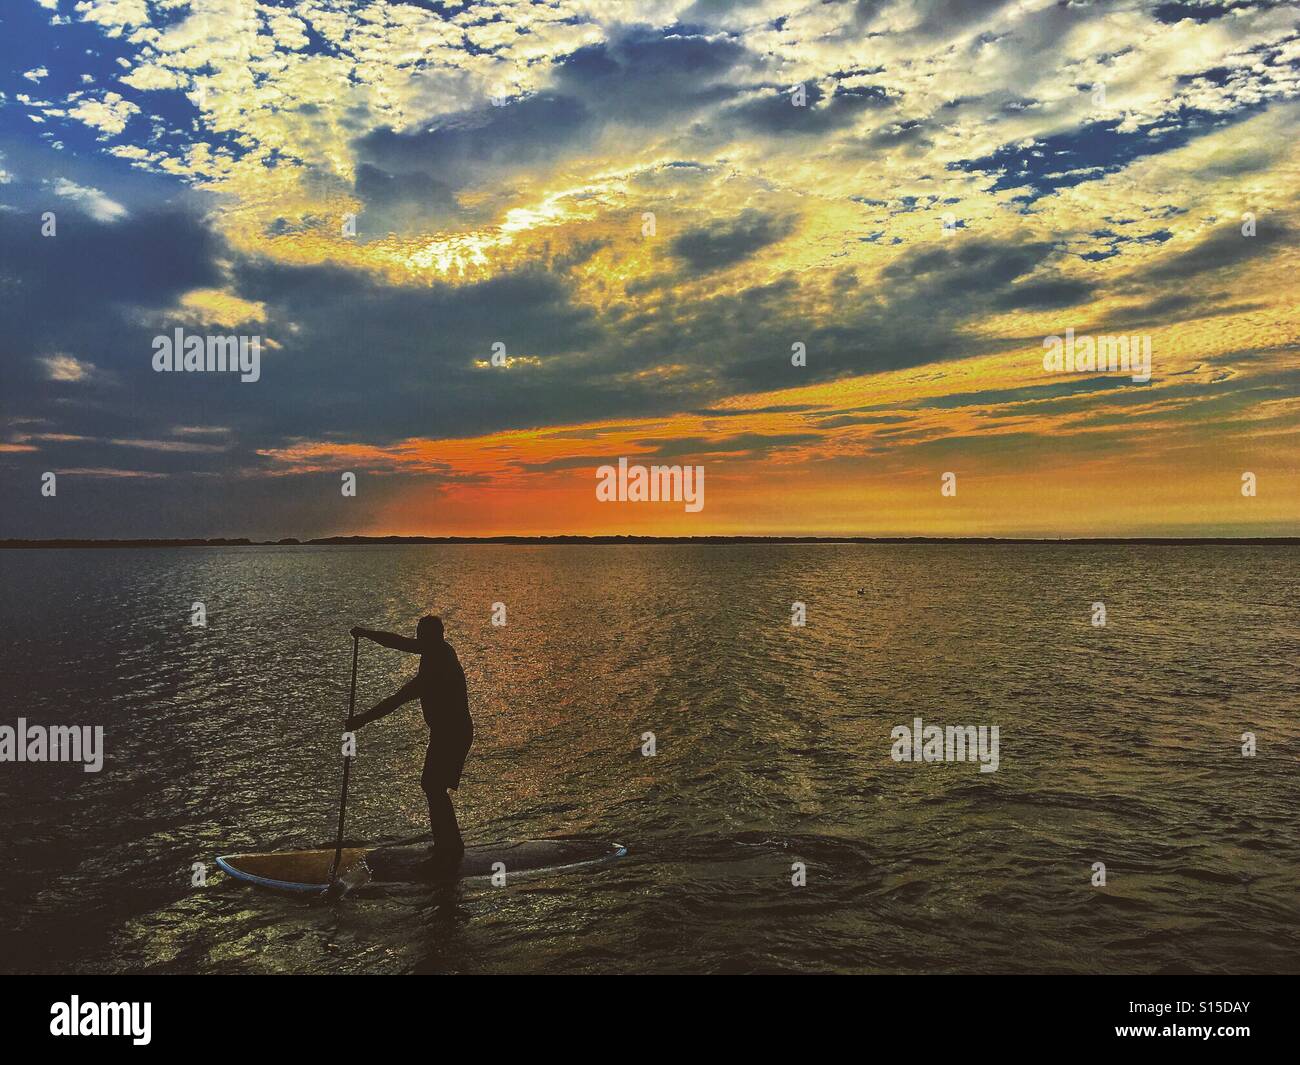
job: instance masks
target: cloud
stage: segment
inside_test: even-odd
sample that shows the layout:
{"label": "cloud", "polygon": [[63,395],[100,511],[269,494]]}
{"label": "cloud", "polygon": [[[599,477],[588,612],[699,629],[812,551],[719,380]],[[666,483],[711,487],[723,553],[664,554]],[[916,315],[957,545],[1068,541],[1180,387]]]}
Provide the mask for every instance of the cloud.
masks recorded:
{"label": "cloud", "polygon": [[671,253],[683,261],[692,271],[705,272],[721,269],[735,264],[790,235],[795,228],[795,219],[790,216],[775,216],[752,209],[747,209],[735,219],[689,229],[674,238],[670,246]]}
{"label": "cloud", "polygon": [[1268,218],[1259,223],[1255,236],[1245,236],[1241,231],[1241,223],[1233,221],[1221,227],[1193,246],[1153,265],[1142,277],[1146,283],[1181,282],[1203,274],[1240,265],[1259,257],[1273,254],[1286,245],[1290,237],[1290,229],[1283,223]]}
{"label": "cloud", "polygon": [[950,40],[976,24],[999,25],[995,17],[1012,0],[914,0],[906,8],[918,17],[910,26],[909,32],[926,37],[942,37]]}
{"label": "cloud", "polygon": [[[1100,406],[1110,388],[1018,393],[1060,315],[1181,331],[1170,372],[1246,349],[1251,330],[1293,328],[1284,285],[1291,237],[1297,45],[1282,9],[1244,3],[1114,6],[985,0],[825,3],[658,0],[632,8],[566,0],[546,4],[317,2],[293,8],[113,2],[79,4],[76,28],[92,52],[34,38],[9,68],[52,70],[33,91],[63,99],[6,98],[0,125],[11,181],[0,188],[0,333],[6,342],[5,406],[81,439],[42,440],[77,469],[137,466],[192,503],[178,479],[281,474],[360,456],[392,475],[423,440],[465,447],[439,471],[421,454],[419,472],[447,484],[513,433],[536,443],[566,432],[658,448],[713,449],[738,465],[779,447],[783,464],[833,438],[859,457],[942,437],[998,453],[988,402],[1023,420],[1021,447],[1054,431],[1022,409],[1056,395]],[[264,374],[256,386],[151,373],[150,337],[175,325],[263,334]],[[166,449],[174,425],[222,425],[221,448]],[[59,236],[45,240],[30,222],[57,195]],[[241,505],[276,514],[275,495],[241,487]],[[1257,210],[1260,235],[1242,239],[1230,217]],[[484,364],[495,342],[505,344],[511,373]],[[555,470],[576,459],[570,445],[540,455]],[[117,441],[112,461],[91,460],[89,441]],[[285,486],[283,496],[313,515],[312,492]],[[359,237],[340,236],[339,217],[355,211]],[[1109,110],[1094,107],[1088,86],[1107,84]],[[642,212],[656,212],[659,236],[641,236]],[[793,341],[807,344],[807,366],[790,366]]]}
{"label": "cloud", "polygon": [[480,108],[445,117],[439,124],[425,130],[397,131],[387,127],[374,130],[357,139],[356,146],[361,162],[358,168],[358,189],[382,204],[423,184],[436,191],[445,204],[453,193],[470,186],[499,182],[510,174],[549,163],[560,156],[568,145],[578,142],[591,127],[592,117],[587,105],[575,98],[545,92],[497,108],[486,103]]}
{"label": "cloud", "polygon": [[1075,305],[1089,299],[1095,291],[1096,285],[1083,280],[1052,278],[1015,285],[999,294],[993,301],[993,306],[999,310],[1018,309],[1055,309]]}
{"label": "cloud", "polygon": [[1186,143],[1199,133],[1209,133],[1218,123],[1212,116],[1189,114],[1179,124],[1170,126],[1152,122],[1135,129],[1123,128],[1123,120],[1113,119],[1092,123],[1079,129],[1050,135],[1042,139],[1003,145],[989,155],[950,163],[950,168],[996,175],[990,191],[1027,188],[1024,199],[1031,201],[1057,190],[1100,179],[1143,157],[1168,151]]}
{"label": "cloud", "polygon": [[59,354],[43,357],[39,360],[44,366],[49,380],[59,382],[77,382],[85,380],[94,373],[95,368],[91,365],[68,355]]}
{"label": "cloud", "polygon": [[[321,432],[333,427],[374,440],[391,441],[436,430],[456,436],[511,424],[517,419],[540,426],[554,410],[591,408],[600,382],[574,385],[573,360],[602,339],[591,311],[574,301],[565,280],[540,270],[526,270],[471,284],[393,285],[378,277],[335,267],[294,267],[263,259],[244,259],[234,265],[234,293],[264,304],[268,322],[295,322],[297,331],[285,338],[283,378],[269,372],[269,385],[250,396],[244,413],[261,416],[273,439]],[[476,368],[500,342],[509,358],[529,357],[526,376]]]}
{"label": "cloud", "polygon": [[123,30],[131,27],[144,25],[149,22],[149,11],[145,0],[77,0],[73,9],[82,21],[97,24],[104,27],[110,37],[119,36]]}
{"label": "cloud", "polygon": [[[155,331],[140,316],[163,311],[190,289],[215,286],[221,277],[216,260],[221,243],[197,217],[180,209],[147,209],[110,222],[94,218],[75,199],[68,211],[59,213],[57,235],[48,237],[17,212],[0,211],[0,245],[10,252],[0,265],[0,285],[7,295],[0,303],[0,332],[15,357],[26,353],[35,359],[51,352],[76,352],[78,362],[110,371],[125,364],[132,367],[147,366],[149,343]],[[50,401],[43,386],[49,375],[29,373],[20,359],[6,376],[7,400],[29,415],[40,415]],[[142,392],[137,415],[147,420],[160,416],[166,405],[151,407]]]}
{"label": "cloud", "polygon": [[140,112],[139,106],[112,91],[103,93],[98,99],[88,97],[80,100],[67,109],[66,115],[98,131],[105,137],[122,134],[131,116]]}
{"label": "cloud", "polygon": [[114,222],[126,216],[126,208],[110,198],[99,189],[79,185],[64,178],[58,178],[51,184],[55,194],[79,204],[91,218],[101,222]]}
{"label": "cloud", "polygon": [[844,88],[837,86],[828,94],[817,84],[802,85],[806,101],[805,106],[795,106],[790,87],[760,89],[753,98],[729,109],[723,119],[755,132],[770,135],[823,135],[854,123],[865,113],[891,106],[893,102],[884,88],[877,86],[866,86],[859,88]]}
{"label": "cloud", "polygon": [[656,439],[645,439],[634,441],[637,445],[649,449],[646,454],[655,458],[669,458],[685,456],[707,457],[711,455],[744,454],[751,456],[767,455],[774,452],[820,441],[822,437],[817,433],[796,433],[778,434],[742,433],[720,438],[682,437],[668,441]]}
{"label": "cloud", "polygon": [[751,59],[743,43],[724,34],[706,35],[672,27],[660,32],[646,27],[631,27],[602,42],[581,47],[557,61],[554,82],[555,90],[587,102],[609,120],[634,126],[649,125],[670,117],[678,121],[701,108],[735,96],[739,88],[732,75],[750,65]]}
{"label": "cloud", "polygon": [[1212,0],[1178,0],[1178,2],[1166,2],[1157,4],[1152,12],[1161,23],[1175,23],[1187,18],[1200,24],[1223,18],[1236,11],[1246,11],[1254,9],[1267,9],[1278,5],[1272,2],[1252,2],[1252,0],[1232,0],[1226,3],[1219,3]]}
{"label": "cloud", "polygon": [[118,79],[124,84],[141,91],[148,91],[174,89],[183,89],[189,84],[189,80],[184,73],[156,63],[145,63],[136,67],[128,74]]}

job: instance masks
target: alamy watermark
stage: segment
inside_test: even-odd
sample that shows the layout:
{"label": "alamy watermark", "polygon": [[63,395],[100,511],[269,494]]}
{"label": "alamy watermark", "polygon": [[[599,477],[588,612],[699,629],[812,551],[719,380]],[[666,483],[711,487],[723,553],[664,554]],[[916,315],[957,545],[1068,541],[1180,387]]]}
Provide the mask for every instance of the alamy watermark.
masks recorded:
{"label": "alamy watermark", "polygon": [[130,1037],[134,1045],[148,1045],[151,1041],[151,1002],[82,1002],[76,994],[67,1002],[60,1001],[52,1004],[49,1031],[52,1036],[97,1036]]}
{"label": "alamy watermark", "polygon": [[1044,338],[1043,369],[1048,372],[1128,372],[1135,383],[1149,382],[1151,378],[1152,339],[1149,335],[1137,336],[1075,336],[1073,328],[1067,328],[1064,338],[1055,335]]}
{"label": "alamy watermark", "polygon": [[84,771],[90,773],[100,772],[104,759],[103,726],[53,726],[29,725],[25,718],[19,717],[16,726],[0,725],[0,762],[82,762]]}
{"label": "alamy watermark", "polygon": [[178,326],[172,336],[160,334],[153,339],[154,354],[151,365],[156,372],[180,371],[189,372],[239,372],[241,382],[257,382],[260,377],[261,336],[233,335],[223,336],[187,334]]}
{"label": "alamy watermark", "polygon": [[700,465],[693,466],[629,465],[627,457],[620,457],[617,468],[607,464],[597,469],[596,499],[601,502],[679,502],[684,504],[684,510],[691,513],[699,512],[704,507],[704,468]]}
{"label": "alamy watermark", "polygon": [[980,762],[980,773],[995,773],[999,767],[999,726],[953,726],[923,725],[922,718],[916,717],[910,726],[900,725],[891,729],[891,738],[894,742],[890,757],[897,762]]}

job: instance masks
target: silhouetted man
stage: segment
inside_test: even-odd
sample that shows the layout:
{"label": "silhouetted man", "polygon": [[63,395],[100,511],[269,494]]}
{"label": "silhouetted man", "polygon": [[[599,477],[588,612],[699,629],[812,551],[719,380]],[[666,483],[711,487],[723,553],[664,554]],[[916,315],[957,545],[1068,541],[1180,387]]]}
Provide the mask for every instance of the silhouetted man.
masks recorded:
{"label": "silhouetted man", "polygon": [[457,790],[465,760],[473,739],[473,724],[469,713],[465,675],[453,648],[445,641],[442,619],[429,615],[418,621],[416,638],[353,627],[351,636],[367,638],[383,646],[421,655],[418,674],[393,695],[350,720],[351,730],[391,713],[400,706],[419,697],[430,735],[421,781],[427,797],[434,848],[433,859],[441,865],[456,866],[463,855],[464,847],[448,789]]}

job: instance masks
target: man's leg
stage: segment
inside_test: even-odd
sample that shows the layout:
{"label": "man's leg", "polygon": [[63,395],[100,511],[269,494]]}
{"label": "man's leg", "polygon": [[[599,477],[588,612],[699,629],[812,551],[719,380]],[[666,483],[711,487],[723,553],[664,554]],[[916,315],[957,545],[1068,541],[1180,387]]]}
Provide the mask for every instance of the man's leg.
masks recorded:
{"label": "man's leg", "polygon": [[444,788],[434,788],[427,791],[431,829],[434,845],[434,854],[436,858],[457,859],[465,852],[453,806],[448,791]]}

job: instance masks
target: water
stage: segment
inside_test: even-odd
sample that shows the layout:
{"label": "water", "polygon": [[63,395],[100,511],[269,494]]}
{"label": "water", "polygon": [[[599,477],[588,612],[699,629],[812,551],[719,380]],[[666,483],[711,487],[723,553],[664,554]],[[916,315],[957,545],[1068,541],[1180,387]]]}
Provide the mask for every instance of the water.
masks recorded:
{"label": "water", "polygon": [[[108,760],[98,775],[71,765],[0,765],[0,969],[22,972],[564,972],[655,971],[1294,972],[1300,970],[1297,672],[1300,575],[1295,549],[1245,546],[430,546],[0,552],[3,723],[104,724]],[[477,736],[457,803],[468,842],[587,833],[627,842],[630,856],[601,870],[401,892],[321,908],[255,891],[213,873],[207,887],[191,887],[192,865],[227,851],[308,846],[333,837],[353,623],[407,632],[429,610],[441,612],[467,672]],[[349,803],[349,837],[373,840],[415,835],[426,826],[418,781],[425,731],[416,704],[364,730]],[[1000,726],[1000,771],[985,775],[972,764],[900,764],[890,760],[890,730],[920,715],[927,723]],[[362,644],[358,703],[370,706],[415,670],[414,658]],[[807,627],[789,624],[793,601],[808,603]],[[1241,733],[1256,732],[1259,755],[1241,757]],[[192,602],[206,604],[207,628],[189,625]],[[1090,625],[1092,602],[1106,603],[1108,626]],[[806,863],[807,887],[791,886],[793,862]],[[508,625],[490,625],[494,602],[506,604]],[[644,732],[656,733],[657,756],[641,756]],[[1090,885],[1096,861],[1107,864],[1107,886]]]}

